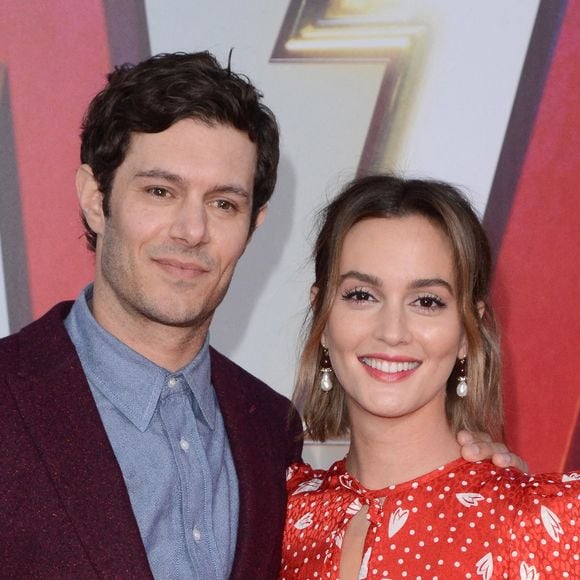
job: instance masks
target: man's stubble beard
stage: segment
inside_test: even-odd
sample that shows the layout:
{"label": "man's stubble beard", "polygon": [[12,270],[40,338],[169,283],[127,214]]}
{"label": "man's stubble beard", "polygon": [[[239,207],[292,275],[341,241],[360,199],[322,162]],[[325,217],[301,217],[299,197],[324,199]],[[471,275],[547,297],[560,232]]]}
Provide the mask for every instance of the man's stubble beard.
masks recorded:
{"label": "man's stubble beard", "polygon": [[[115,236],[108,235],[103,241],[101,253],[101,274],[104,281],[116,298],[122,309],[134,319],[142,319],[166,326],[185,328],[189,327],[193,329],[208,326],[215,311],[224,298],[229,288],[234,270],[223,287],[215,289],[220,292],[204,301],[186,300],[186,307],[172,311],[171,304],[172,296],[168,295],[166,301],[160,304],[161,297],[150,296],[143,291],[143,286],[139,285],[134,262],[123,252],[119,251],[120,244],[116,243]],[[194,293],[195,289],[190,281],[175,281],[175,288],[184,287],[184,292]],[[191,250],[183,251],[177,252],[173,251],[172,254],[191,255]],[[206,265],[214,263],[206,257],[203,261]]]}

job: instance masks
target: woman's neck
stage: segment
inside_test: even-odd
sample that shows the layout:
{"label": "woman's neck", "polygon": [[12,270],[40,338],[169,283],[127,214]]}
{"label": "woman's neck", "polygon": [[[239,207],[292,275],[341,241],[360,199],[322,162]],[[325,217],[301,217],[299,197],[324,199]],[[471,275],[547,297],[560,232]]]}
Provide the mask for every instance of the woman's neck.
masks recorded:
{"label": "woman's neck", "polygon": [[421,417],[419,413],[416,417],[386,418],[377,417],[358,421],[356,417],[351,415],[351,442],[347,460],[347,470],[368,489],[379,489],[416,478],[460,457],[460,448],[444,414],[440,417]]}

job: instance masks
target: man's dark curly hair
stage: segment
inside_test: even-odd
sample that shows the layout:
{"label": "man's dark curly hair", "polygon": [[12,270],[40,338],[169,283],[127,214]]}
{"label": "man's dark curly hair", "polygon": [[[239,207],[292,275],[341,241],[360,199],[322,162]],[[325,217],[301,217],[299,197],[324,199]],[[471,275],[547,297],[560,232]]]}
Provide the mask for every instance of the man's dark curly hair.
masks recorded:
{"label": "man's dark curly hair", "polygon": [[[83,120],[81,136],[81,162],[90,165],[103,197],[103,210],[106,217],[110,212],[110,198],[115,172],[125,159],[133,133],[160,133],[182,119],[196,119],[211,125],[219,124],[233,127],[246,133],[257,148],[257,164],[254,184],[251,223],[252,232],[258,211],[270,198],[275,187],[279,157],[279,133],[276,120],[271,110],[261,102],[262,95],[247,78],[221,66],[213,55],[208,52],[191,53],[158,54],[136,65],[121,65],[108,75],[108,84],[92,101]],[[94,252],[96,246],[96,235],[83,217],[88,247]]]}

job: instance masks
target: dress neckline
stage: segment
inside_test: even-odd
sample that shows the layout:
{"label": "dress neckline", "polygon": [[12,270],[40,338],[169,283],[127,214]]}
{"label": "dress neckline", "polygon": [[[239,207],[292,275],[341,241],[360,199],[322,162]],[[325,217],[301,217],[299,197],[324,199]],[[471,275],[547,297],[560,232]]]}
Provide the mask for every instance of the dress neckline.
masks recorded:
{"label": "dress neckline", "polygon": [[[396,493],[411,490],[427,484],[431,481],[445,475],[449,477],[452,472],[466,465],[475,466],[483,462],[471,463],[460,457],[429,472],[413,479],[379,489],[369,489],[362,485],[358,479],[349,473],[346,467],[346,457],[332,464],[328,471],[331,482],[339,486],[350,490],[360,495],[370,498],[380,498]],[[332,482],[336,477],[336,482]]]}

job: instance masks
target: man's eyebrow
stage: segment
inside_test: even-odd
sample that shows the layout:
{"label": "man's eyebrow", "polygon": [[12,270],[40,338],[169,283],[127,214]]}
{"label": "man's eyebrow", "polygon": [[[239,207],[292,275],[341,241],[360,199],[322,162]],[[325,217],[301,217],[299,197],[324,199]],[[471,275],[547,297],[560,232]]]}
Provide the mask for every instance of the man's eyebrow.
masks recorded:
{"label": "man's eyebrow", "polygon": [[369,284],[378,287],[382,287],[382,281],[378,277],[374,276],[354,270],[350,270],[339,277],[339,283],[342,283],[345,279],[352,278],[361,282]]}
{"label": "man's eyebrow", "polygon": [[250,195],[248,191],[243,187],[238,185],[232,184],[224,184],[226,185],[221,185],[214,188],[212,192],[219,193],[232,193],[249,199]]}
{"label": "man's eyebrow", "polygon": [[144,170],[136,172],[134,177],[139,178],[158,178],[163,179],[170,182],[181,184],[185,184],[185,179],[181,176],[177,174],[164,170],[158,169],[151,169],[149,170]]}
{"label": "man's eyebrow", "polygon": [[422,279],[417,279],[412,281],[408,286],[412,289],[419,289],[427,287],[437,286],[441,286],[445,288],[453,295],[454,293],[453,288],[450,283],[445,280],[441,278],[426,278]]}
{"label": "man's eyebrow", "polygon": [[[156,169],[138,171],[135,175],[134,178],[154,178],[161,179],[180,185],[185,185],[187,180],[180,175],[164,170]],[[212,191],[216,193],[232,193],[247,198],[251,197],[250,196],[249,192],[242,186],[234,184],[223,184],[213,188]]]}

